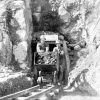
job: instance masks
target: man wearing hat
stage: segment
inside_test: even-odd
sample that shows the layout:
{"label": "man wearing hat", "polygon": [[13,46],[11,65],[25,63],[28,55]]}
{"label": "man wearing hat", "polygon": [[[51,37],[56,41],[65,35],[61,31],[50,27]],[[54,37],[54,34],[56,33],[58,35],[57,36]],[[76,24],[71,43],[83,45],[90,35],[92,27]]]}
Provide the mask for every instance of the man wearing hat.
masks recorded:
{"label": "man wearing hat", "polygon": [[38,63],[42,64],[47,63],[47,59],[46,59],[48,55],[49,51],[48,53],[49,49],[49,47],[47,43],[45,42],[46,38],[43,36],[40,37],[40,42],[37,43],[37,47],[36,50],[37,48],[38,58]]}
{"label": "man wearing hat", "polygon": [[61,45],[61,41],[57,40],[56,42],[56,46],[53,50],[53,52],[58,54],[59,56],[59,66],[57,68],[58,74],[57,72],[58,76],[58,84],[62,84],[63,81],[64,83],[64,71],[65,63],[64,54],[63,47]]}
{"label": "man wearing hat", "polygon": [[40,37],[40,41],[41,42],[37,43],[37,52],[39,53],[43,53],[48,52],[49,48],[48,44],[45,43],[46,38],[43,36]]}

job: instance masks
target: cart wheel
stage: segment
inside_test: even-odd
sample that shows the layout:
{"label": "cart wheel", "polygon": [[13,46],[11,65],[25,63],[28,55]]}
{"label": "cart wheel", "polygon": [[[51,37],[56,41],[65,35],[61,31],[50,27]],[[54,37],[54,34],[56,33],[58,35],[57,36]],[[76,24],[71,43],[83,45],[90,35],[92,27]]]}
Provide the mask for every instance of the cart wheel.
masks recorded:
{"label": "cart wheel", "polygon": [[53,80],[54,84],[57,84],[57,71],[54,71],[54,75]]}

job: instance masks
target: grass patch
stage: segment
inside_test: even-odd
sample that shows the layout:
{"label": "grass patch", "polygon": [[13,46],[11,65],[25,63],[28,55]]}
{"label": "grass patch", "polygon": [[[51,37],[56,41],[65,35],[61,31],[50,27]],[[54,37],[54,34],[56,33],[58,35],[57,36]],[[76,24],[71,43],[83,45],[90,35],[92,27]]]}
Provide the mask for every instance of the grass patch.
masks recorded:
{"label": "grass patch", "polygon": [[14,77],[10,78],[3,82],[0,82],[0,97],[3,96],[13,93],[20,91],[24,89],[30,88],[32,85],[32,81],[27,78],[26,75],[19,75],[18,77]]}

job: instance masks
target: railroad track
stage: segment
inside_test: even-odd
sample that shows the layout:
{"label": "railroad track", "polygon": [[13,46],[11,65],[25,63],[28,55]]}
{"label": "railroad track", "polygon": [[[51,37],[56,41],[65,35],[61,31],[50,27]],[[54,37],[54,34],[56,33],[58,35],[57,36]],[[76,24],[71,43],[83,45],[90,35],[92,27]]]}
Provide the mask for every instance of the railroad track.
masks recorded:
{"label": "railroad track", "polygon": [[22,91],[17,92],[6,96],[1,97],[0,100],[34,100],[38,99],[45,94],[50,94],[50,96],[53,92],[54,94],[54,91],[59,90],[60,86],[56,86],[49,84],[45,84],[47,85],[43,86],[43,88],[39,88],[41,87],[39,85],[26,89]]}

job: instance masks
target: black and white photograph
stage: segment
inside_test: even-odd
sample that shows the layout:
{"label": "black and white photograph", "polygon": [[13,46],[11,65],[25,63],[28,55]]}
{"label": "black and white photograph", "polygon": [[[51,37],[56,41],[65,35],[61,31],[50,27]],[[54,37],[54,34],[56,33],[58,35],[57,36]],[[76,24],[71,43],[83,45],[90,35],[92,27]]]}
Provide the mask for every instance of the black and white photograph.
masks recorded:
{"label": "black and white photograph", "polygon": [[0,100],[100,100],[100,41],[100,0],[0,0]]}

